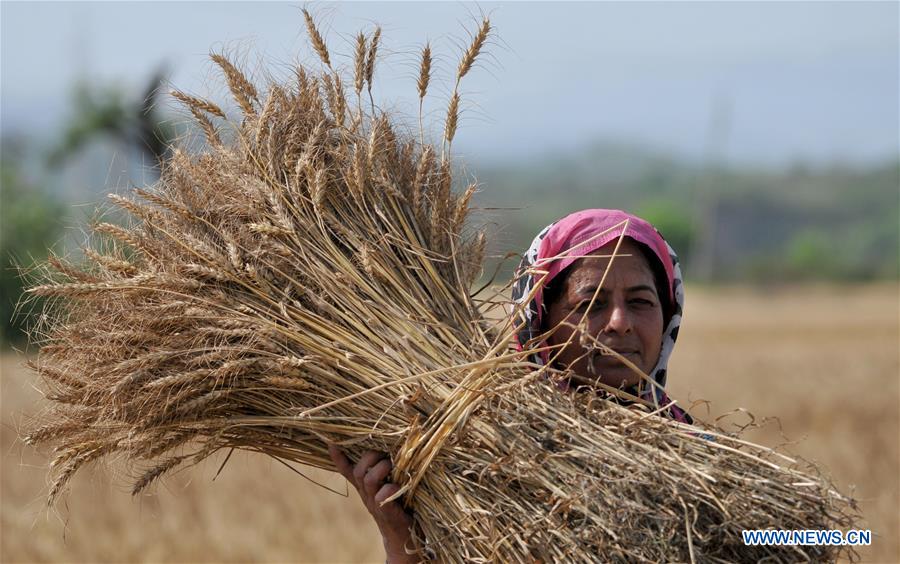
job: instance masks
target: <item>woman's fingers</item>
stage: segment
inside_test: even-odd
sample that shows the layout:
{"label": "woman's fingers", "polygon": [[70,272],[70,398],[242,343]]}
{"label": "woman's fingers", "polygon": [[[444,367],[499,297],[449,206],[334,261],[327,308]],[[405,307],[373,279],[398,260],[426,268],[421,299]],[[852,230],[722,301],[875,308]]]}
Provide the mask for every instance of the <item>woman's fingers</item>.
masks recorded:
{"label": "woman's fingers", "polygon": [[374,451],[368,451],[363,455],[358,463],[354,466],[340,448],[335,445],[328,445],[328,452],[339,473],[353,485],[364,499],[373,497],[381,484],[389,474],[392,467],[389,459],[383,458],[385,454]]}
{"label": "woman's fingers", "polygon": [[349,481],[353,482],[353,466],[349,460],[340,448],[333,444],[329,444],[328,449],[329,455],[335,465],[338,472]]}
{"label": "woman's fingers", "polygon": [[412,525],[412,518],[397,500],[381,505],[382,502],[390,497],[400,490],[399,486],[393,483],[389,483],[382,486],[375,495],[374,499],[384,519],[400,529],[401,531],[406,530]]}
{"label": "woman's fingers", "polygon": [[365,491],[364,486],[364,479],[369,470],[379,462],[385,456],[384,453],[370,450],[364,453],[359,460],[353,470],[353,476],[357,489],[362,493]]}
{"label": "woman's fingers", "polygon": [[364,490],[369,497],[374,497],[385,480],[391,472],[392,466],[390,459],[382,459],[373,466],[370,467],[363,480]]}
{"label": "woman's fingers", "polygon": [[387,499],[399,491],[401,487],[392,483],[385,483],[391,473],[392,463],[385,453],[370,451],[365,452],[354,466],[346,455],[336,445],[328,445],[329,455],[338,471],[355,486],[365,506],[374,519],[382,536],[389,561],[417,561],[404,551],[411,541],[412,515],[405,510],[400,502],[396,501],[381,504]]}
{"label": "woman's fingers", "polygon": [[[382,503],[391,496],[401,489],[397,484],[392,483],[388,483],[381,486],[373,498],[378,505]],[[397,503],[395,499],[395,501],[391,503]]]}
{"label": "woman's fingers", "polygon": [[409,516],[399,503],[395,501],[381,506],[382,502],[400,490],[398,485],[391,483],[384,484],[392,469],[392,464],[389,458],[385,458],[385,454],[375,451],[368,451],[364,453],[357,464],[353,465],[345,454],[336,445],[329,445],[328,450],[330,456],[338,471],[349,481],[354,484],[365,504],[374,515],[380,515],[392,522],[409,523]]}

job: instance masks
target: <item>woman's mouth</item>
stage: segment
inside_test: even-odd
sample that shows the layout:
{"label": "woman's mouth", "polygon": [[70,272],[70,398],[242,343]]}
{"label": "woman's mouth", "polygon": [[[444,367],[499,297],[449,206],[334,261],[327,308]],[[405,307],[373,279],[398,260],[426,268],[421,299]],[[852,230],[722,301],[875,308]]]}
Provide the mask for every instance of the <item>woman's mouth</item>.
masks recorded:
{"label": "woman's mouth", "polygon": [[639,357],[639,352],[634,349],[609,349],[611,352],[600,350],[594,352],[592,356],[595,361],[606,362],[620,362],[619,358],[614,354],[611,353],[613,352],[633,362]]}

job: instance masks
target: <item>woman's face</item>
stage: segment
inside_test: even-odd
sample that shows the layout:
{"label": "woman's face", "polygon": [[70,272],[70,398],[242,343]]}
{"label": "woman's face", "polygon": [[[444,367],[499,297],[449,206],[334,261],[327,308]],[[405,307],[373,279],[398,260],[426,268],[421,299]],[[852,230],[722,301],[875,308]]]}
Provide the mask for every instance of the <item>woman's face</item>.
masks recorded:
{"label": "woman's face", "polygon": [[[607,385],[618,388],[635,386],[642,378],[614,356],[602,354],[593,342],[607,346],[621,355],[646,374],[654,367],[660,356],[663,330],[663,311],[655,285],[652,271],[637,243],[627,237],[622,242],[601,289],[597,289],[611,261],[609,257],[591,256],[580,259],[570,267],[558,299],[548,308],[546,328],[550,331],[562,323],[546,341],[552,346],[569,342],[555,358],[557,366],[571,368],[578,383],[590,385],[598,380]],[[593,255],[612,255],[615,248],[616,240],[594,251]],[[576,328],[583,319],[586,335]],[[590,302],[596,291],[596,299],[591,307]],[[557,352],[550,352],[552,358]]]}

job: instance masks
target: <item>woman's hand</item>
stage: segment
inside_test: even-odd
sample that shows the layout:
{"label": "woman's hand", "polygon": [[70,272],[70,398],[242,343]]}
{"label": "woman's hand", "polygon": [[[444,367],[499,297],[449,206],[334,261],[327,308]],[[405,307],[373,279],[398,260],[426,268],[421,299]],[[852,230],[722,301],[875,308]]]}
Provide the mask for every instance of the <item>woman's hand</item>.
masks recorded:
{"label": "woman's hand", "polygon": [[400,503],[396,500],[383,505],[381,503],[399,490],[399,486],[386,481],[392,469],[391,460],[383,453],[372,451],[366,451],[354,467],[342,451],[334,445],[329,445],[329,453],[338,471],[355,487],[367,509],[374,519],[382,536],[388,564],[416,563],[420,560],[414,555],[406,554],[406,547],[411,545],[411,528],[413,524],[412,516],[406,512]]}

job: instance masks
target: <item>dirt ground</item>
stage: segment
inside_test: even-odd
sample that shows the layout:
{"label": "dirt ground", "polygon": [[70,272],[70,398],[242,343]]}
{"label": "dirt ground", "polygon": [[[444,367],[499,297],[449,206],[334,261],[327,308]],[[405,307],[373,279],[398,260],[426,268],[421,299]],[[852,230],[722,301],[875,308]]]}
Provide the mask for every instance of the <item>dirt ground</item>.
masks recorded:
{"label": "dirt ground", "polygon": [[[688,288],[685,321],[671,365],[669,386],[672,396],[688,407],[695,400],[709,400],[709,407],[695,403],[691,412],[705,419],[743,407],[760,417],[778,417],[780,422],[752,432],[748,438],[771,446],[794,440],[788,451],[825,466],[840,491],[854,491],[874,536],[872,546],[861,551],[863,561],[900,562],[900,328],[900,288],[894,284],[871,287],[815,287],[757,290]],[[0,475],[0,562],[344,562],[383,561],[380,538],[353,491],[346,498],[316,486],[310,479],[345,492],[343,480],[320,471],[305,471],[307,479],[261,456],[235,455],[216,481],[217,460],[169,477],[148,494],[132,499],[124,479],[108,467],[94,467],[76,477],[67,500],[52,512],[45,508],[47,453],[38,453],[18,442],[16,428],[40,407],[30,375],[21,368],[22,359],[11,353],[2,355],[0,394],[2,427]]]}

